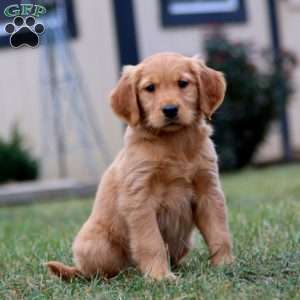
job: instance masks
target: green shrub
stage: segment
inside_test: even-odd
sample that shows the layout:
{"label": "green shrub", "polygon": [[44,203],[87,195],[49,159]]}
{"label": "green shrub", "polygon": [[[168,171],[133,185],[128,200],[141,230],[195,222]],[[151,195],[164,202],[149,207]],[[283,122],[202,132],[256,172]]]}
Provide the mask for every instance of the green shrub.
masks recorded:
{"label": "green shrub", "polygon": [[23,139],[16,126],[12,131],[11,139],[7,141],[0,139],[0,183],[12,181],[17,181],[32,180],[38,178],[38,163],[31,155],[26,147],[25,147]]}
{"label": "green shrub", "polygon": [[[264,139],[273,118],[277,116],[278,104],[283,102],[285,104],[291,91],[288,71],[290,67],[294,63],[292,56],[284,55],[283,68],[279,69],[269,60],[270,56],[266,55],[261,57],[267,65],[271,67],[263,71],[258,68],[253,62],[251,58],[251,47],[247,44],[231,42],[222,35],[216,34],[207,39],[205,46],[207,57],[207,64],[211,67],[221,71],[225,74],[227,82],[227,90],[224,102],[214,117],[213,124],[215,131],[213,138],[215,142],[220,159],[220,165],[221,169],[226,170],[242,168],[250,162],[257,148]],[[282,89],[278,89],[280,81]]]}

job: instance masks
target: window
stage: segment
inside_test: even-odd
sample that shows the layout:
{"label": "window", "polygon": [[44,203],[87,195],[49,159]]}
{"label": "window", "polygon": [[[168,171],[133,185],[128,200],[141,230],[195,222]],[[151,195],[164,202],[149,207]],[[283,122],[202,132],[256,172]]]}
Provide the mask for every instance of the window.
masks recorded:
{"label": "window", "polygon": [[246,13],[244,0],[161,0],[162,21],[164,26],[187,25],[209,23],[241,22],[246,21]]}

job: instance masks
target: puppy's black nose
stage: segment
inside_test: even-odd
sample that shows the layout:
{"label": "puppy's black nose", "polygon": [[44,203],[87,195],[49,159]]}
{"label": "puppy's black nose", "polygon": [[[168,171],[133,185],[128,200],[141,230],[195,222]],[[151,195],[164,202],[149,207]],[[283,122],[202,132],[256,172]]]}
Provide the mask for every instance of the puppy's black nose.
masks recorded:
{"label": "puppy's black nose", "polygon": [[172,119],[176,117],[178,113],[178,107],[176,105],[172,105],[171,104],[164,106],[162,109],[163,113],[167,118]]}

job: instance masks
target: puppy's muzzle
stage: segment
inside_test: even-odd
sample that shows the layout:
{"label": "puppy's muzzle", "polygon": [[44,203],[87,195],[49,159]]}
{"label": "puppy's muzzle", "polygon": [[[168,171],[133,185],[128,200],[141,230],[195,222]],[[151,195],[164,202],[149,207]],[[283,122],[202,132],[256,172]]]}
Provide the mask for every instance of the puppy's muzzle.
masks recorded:
{"label": "puppy's muzzle", "polygon": [[173,119],[177,117],[178,113],[178,108],[177,106],[172,104],[167,104],[169,105],[165,105],[162,109],[162,111],[164,115],[167,119]]}

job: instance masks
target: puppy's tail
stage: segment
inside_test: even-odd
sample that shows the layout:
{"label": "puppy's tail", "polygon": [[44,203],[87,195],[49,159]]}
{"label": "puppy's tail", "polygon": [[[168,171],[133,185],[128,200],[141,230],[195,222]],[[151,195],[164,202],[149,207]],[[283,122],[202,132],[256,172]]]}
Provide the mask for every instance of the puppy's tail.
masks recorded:
{"label": "puppy's tail", "polygon": [[68,281],[76,277],[81,277],[83,276],[81,272],[75,267],[71,267],[63,264],[63,263],[55,261],[50,261],[45,264],[48,268],[51,274],[52,274],[64,280]]}

